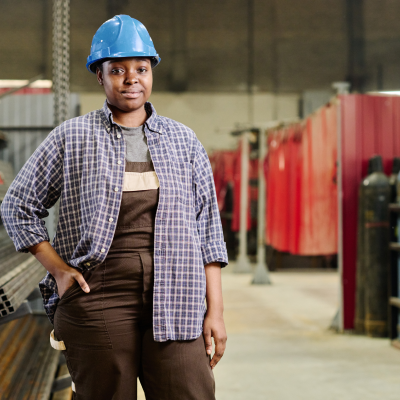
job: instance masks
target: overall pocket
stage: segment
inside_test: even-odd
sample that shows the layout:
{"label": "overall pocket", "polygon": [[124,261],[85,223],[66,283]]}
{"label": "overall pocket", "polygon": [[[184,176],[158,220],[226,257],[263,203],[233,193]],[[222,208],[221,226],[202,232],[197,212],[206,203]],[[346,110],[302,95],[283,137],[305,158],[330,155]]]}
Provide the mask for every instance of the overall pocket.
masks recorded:
{"label": "overall pocket", "polygon": [[65,293],[59,302],[56,309],[54,321],[55,332],[58,340],[62,340],[67,348],[95,350],[112,349],[112,344],[109,335],[104,317],[103,306],[103,288],[104,284],[103,279],[105,268],[104,263],[89,271],[84,271],[83,275],[90,288],[90,293],[84,292],[78,283],[72,285]]}

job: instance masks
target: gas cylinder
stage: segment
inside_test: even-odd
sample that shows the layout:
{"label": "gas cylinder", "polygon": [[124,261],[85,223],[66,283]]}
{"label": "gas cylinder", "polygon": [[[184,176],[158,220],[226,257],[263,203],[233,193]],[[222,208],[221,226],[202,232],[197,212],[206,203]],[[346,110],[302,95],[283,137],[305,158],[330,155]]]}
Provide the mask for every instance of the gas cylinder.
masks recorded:
{"label": "gas cylinder", "polygon": [[391,189],[390,203],[396,203],[397,199],[397,181],[398,175],[400,171],[400,158],[396,156],[393,160],[392,173],[389,178],[389,181]]}
{"label": "gas cylinder", "polygon": [[[393,271],[397,266],[397,281],[393,282],[392,280],[394,277],[390,275],[390,283],[394,294],[397,292],[398,297],[400,293],[400,257],[397,257],[397,265],[392,265]],[[400,243],[400,213],[397,213],[397,227],[395,236],[392,240]],[[400,205],[400,172],[399,172],[396,183],[397,189],[396,203]],[[400,310],[398,310],[397,325],[398,338],[400,341]]]}
{"label": "gas cylinder", "polygon": [[[356,274],[356,305],[354,327],[357,334],[365,334],[365,289],[366,281],[365,258],[365,235],[364,222],[365,204],[364,181],[363,179],[359,187],[358,196],[358,215],[357,238],[357,251]],[[367,177],[375,172],[381,172],[380,162],[378,160],[381,156],[374,156],[369,160],[368,164]]]}
{"label": "gas cylinder", "polygon": [[374,172],[366,177],[362,182],[364,199],[362,206],[364,231],[363,235],[364,253],[363,261],[365,270],[365,330],[367,335],[375,337],[385,337],[388,333],[388,290],[389,256],[390,229],[389,218],[390,187],[389,180],[383,172],[382,160],[380,156],[375,156],[372,161]]}
{"label": "gas cylinder", "polygon": [[[396,156],[393,160],[392,173],[389,178],[390,188],[391,193],[390,194],[390,203],[396,203],[399,194],[397,184],[398,186],[398,175],[400,171],[400,158]],[[398,240],[397,217],[396,213],[390,213],[390,242],[397,242]]]}

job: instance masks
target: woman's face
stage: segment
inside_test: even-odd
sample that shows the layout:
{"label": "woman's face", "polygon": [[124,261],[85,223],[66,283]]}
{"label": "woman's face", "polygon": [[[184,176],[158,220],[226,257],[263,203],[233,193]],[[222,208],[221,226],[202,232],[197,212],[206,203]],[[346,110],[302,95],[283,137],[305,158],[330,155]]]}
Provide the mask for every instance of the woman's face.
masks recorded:
{"label": "woman's face", "polygon": [[146,58],[132,57],[130,58],[112,59],[103,63],[101,71],[98,67],[96,74],[99,83],[104,86],[105,93],[109,104],[124,112],[134,112],[143,108],[151,93],[153,79],[150,59]]}

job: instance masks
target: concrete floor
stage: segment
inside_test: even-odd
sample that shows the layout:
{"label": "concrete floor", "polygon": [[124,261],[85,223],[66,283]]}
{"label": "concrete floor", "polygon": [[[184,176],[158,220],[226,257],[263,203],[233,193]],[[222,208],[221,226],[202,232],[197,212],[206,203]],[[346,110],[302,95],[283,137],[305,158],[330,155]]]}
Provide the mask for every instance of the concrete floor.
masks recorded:
{"label": "concrete floor", "polygon": [[[322,400],[362,400],[398,400],[400,396],[400,351],[391,347],[387,339],[375,339],[352,335],[339,335],[327,329],[337,309],[338,275],[333,272],[271,272],[272,286],[250,286],[251,276],[247,274],[232,274],[232,264],[223,272],[223,286],[225,306],[225,318],[228,334],[228,343],[225,355],[215,370],[217,400]],[[145,398],[140,388],[138,400]]]}

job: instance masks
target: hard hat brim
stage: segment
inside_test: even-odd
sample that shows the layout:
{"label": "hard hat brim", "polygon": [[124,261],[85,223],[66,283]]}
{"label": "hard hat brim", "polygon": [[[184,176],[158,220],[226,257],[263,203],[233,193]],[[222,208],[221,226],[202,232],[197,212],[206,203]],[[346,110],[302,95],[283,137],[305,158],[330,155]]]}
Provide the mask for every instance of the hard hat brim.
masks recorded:
{"label": "hard hat brim", "polygon": [[89,70],[88,71],[95,74],[98,65],[101,64],[106,61],[114,59],[123,58],[131,58],[136,57],[149,58],[151,61],[151,67],[154,68],[160,63],[161,59],[158,55],[156,56],[143,55],[123,55],[115,57],[116,56],[110,57],[96,58],[90,61],[88,56],[88,61],[85,67]]}

